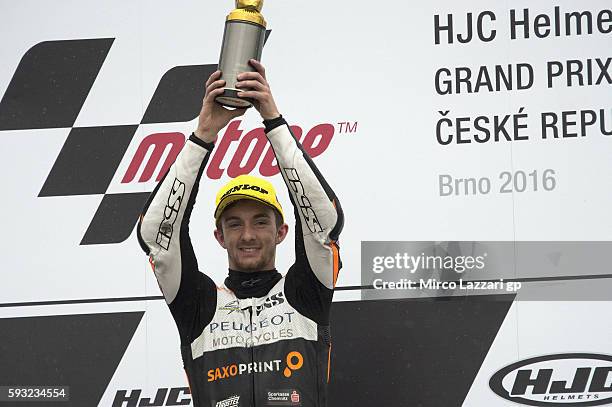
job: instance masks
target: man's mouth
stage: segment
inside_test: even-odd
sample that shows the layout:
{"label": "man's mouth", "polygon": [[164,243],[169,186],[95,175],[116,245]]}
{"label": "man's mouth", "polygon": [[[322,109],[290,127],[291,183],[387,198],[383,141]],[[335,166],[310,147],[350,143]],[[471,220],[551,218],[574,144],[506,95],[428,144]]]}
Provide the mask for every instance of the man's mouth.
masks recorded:
{"label": "man's mouth", "polygon": [[241,247],[243,248],[239,248],[239,250],[247,254],[254,253],[260,249],[257,247]]}

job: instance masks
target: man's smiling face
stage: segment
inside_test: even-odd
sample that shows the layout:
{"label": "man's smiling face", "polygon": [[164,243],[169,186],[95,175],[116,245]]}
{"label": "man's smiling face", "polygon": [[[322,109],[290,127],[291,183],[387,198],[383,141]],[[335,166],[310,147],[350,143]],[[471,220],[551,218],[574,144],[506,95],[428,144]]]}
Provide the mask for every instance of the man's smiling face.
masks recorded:
{"label": "man's smiling face", "polygon": [[229,266],[233,270],[249,272],[249,271],[270,270],[275,268],[275,257],[276,245],[284,240],[288,229],[287,224],[277,225],[275,210],[269,206],[250,199],[242,199],[228,206],[223,212],[220,219],[219,226],[214,233],[216,238],[223,248],[227,249]]}

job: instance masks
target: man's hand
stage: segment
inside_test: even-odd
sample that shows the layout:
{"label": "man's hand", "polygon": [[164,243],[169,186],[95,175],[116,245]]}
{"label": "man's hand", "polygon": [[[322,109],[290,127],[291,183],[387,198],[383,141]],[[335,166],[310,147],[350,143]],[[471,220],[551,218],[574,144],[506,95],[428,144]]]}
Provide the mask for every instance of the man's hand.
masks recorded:
{"label": "man's hand", "polygon": [[220,80],[221,75],[221,71],[217,70],[209,77],[206,83],[206,90],[201,111],[199,115],[198,126],[194,133],[199,138],[205,142],[214,142],[219,131],[225,127],[231,120],[244,114],[246,110],[245,108],[230,110],[215,102],[215,98],[223,93],[224,80]]}
{"label": "man's hand", "polygon": [[266,79],[265,73],[265,69],[259,61],[252,59],[249,62],[257,72],[246,72],[242,73],[237,76],[238,81],[235,86],[241,90],[238,94],[239,97],[245,97],[254,100],[254,105],[264,120],[269,120],[280,116],[272,95],[270,87]]}

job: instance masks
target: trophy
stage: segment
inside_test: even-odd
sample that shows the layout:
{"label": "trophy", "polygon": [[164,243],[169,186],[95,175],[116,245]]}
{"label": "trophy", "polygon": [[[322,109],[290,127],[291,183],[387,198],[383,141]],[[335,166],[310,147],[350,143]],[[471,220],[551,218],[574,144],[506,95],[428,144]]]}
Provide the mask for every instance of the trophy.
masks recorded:
{"label": "trophy", "polygon": [[266,27],[266,22],[260,12],[263,6],[263,0],[236,0],[236,8],[227,16],[225,26],[219,63],[219,68],[222,72],[222,79],[226,81],[223,94],[215,98],[215,101],[225,106],[237,108],[247,108],[252,106],[253,101],[247,98],[241,98],[236,94],[240,91],[235,87],[237,74],[248,71],[255,71],[248,62],[252,58],[260,61],[264,43]]}

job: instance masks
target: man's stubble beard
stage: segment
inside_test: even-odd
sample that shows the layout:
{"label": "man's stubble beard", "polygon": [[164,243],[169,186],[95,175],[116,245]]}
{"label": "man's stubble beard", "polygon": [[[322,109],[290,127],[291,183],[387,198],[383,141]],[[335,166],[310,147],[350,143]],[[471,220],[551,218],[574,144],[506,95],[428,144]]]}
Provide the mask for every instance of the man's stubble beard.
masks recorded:
{"label": "man's stubble beard", "polygon": [[274,259],[275,253],[273,250],[272,253],[262,253],[262,254],[255,264],[251,266],[243,263],[238,255],[235,260],[234,258],[234,263],[237,267],[238,271],[247,272],[252,272],[261,271],[265,269],[269,269],[270,268],[265,266],[269,263],[270,259]]}

